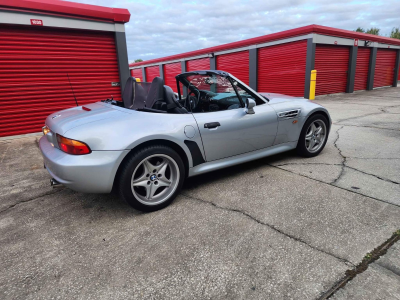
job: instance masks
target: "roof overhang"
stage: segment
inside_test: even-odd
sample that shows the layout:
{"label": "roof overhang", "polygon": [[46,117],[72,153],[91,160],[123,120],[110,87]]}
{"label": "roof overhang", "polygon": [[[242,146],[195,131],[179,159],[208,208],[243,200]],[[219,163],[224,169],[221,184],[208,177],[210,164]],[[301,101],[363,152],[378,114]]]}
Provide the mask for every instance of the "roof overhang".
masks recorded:
{"label": "roof overhang", "polygon": [[224,53],[234,52],[244,50],[252,46],[256,48],[268,46],[284,42],[289,42],[301,39],[312,38],[315,36],[320,36],[335,37],[349,40],[349,43],[354,43],[354,39],[369,41],[381,47],[387,48],[387,45],[400,46],[400,40],[391,38],[356,32],[347,30],[340,29],[317,25],[309,25],[306,26],[266,35],[249,39],[221,45],[189,52],[174,55],[145,61],[136,63],[132,63],[128,66],[132,69],[146,66],[155,65],[160,63],[178,61],[187,58],[194,59],[194,57],[206,57],[212,54],[218,55]]}
{"label": "roof overhang", "polygon": [[96,20],[117,23],[127,23],[130,19],[130,14],[127,9],[115,8],[111,8],[65,1],[55,0],[2,0],[0,3],[0,10],[5,10],[41,13],[42,14],[58,15],[66,17],[67,16],[77,18]]}

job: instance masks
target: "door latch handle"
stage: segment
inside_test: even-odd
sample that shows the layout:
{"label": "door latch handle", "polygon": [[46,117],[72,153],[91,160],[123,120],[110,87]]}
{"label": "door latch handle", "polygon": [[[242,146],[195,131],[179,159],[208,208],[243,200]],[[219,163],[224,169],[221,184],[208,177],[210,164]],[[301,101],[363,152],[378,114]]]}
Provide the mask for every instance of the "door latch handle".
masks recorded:
{"label": "door latch handle", "polygon": [[221,126],[219,122],[213,122],[209,123],[205,123],[204,125],[204,128],[210,129],[215,128]]}

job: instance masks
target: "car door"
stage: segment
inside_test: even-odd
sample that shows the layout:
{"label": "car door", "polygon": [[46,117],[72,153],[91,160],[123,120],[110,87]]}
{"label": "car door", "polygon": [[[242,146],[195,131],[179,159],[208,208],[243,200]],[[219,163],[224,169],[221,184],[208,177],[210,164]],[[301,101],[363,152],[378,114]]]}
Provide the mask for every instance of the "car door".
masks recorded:
{"label": "car door", "polygon": [[272,146],[277,132],[277,119],[276,112],[267,104],[265,104],[254,107],[255,114],[247,114],[246,109],[242,107],[223,111],[211,112],[193,113],[198,125],[202,140],[207,162],[230,157]]}

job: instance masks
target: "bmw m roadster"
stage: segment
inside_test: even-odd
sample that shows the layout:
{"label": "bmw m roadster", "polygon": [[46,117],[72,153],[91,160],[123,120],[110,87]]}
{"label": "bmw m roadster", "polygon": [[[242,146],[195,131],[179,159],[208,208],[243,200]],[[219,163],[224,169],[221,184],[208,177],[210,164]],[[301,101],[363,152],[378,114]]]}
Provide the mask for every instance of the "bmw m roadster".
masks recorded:
{"label": "bmw m roadster", "polygon": [[294,149],[303,157],[317,156],[326,144],[331,125],[331,121],[328,111],[323,107],[306,99],[270,93],[258,93],[230,74],[222,71],[209,70],[182,73],[176,76],[177,93],[165,85],[162,78],[156,77],[151,83],[141,83],[130,77],[126,84],[121,101],[103,100],[89,105],[79,106],[54,113],[47,117],[39,145],[44,159],[45,167],[52,177],[51,181],[77,191],[88,193],[108,193],[115,189],[134,208],[145,211],[158,210],[170,204],[179,192],[186,178]]}

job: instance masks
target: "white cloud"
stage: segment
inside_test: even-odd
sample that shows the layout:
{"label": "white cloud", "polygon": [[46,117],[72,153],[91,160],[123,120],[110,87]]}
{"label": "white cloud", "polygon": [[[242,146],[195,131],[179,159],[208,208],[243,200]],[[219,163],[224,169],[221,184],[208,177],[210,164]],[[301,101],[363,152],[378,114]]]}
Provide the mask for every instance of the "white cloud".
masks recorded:
{"label": "white cloud", "polygon": [[316,24],[350,30],[354,30],[359,26],[364,28],[375,27],[381,28],[381,35],[388,35],[393,27],[400,27],[400,0],[367,1],[327,0],[258,0],[248,1],[244,0],[184,1],[171,0],[143,1],[118,0],[112,2],[104,0],[74,0],[82,3],[123,8],[127,8],[131,14],[130,22],[126,26],[129,61],[139,58],[144,60],[181,53],[245,39],[312,24]]}

